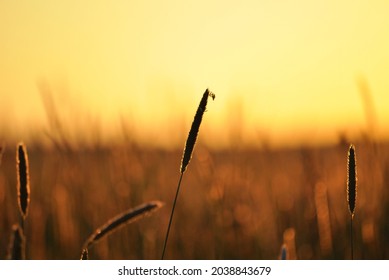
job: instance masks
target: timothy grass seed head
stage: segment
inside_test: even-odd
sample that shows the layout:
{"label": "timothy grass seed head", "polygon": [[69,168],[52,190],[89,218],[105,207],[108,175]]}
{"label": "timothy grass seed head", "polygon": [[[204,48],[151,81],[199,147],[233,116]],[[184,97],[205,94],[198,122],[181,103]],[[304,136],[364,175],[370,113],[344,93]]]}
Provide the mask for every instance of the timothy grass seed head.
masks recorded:
{"label": "timothy grass seed head", "polygon": [[23,219],[27,218],[26,217],[28,212],[28,208],[30,200],[30,192],[29,171],[29,167],[27,151],[26,147],[22,142],[17,145],[16,157],[17,179],[17,183],[18,203],[20,212]]}
{"label": "timothy grass seed head", "polygon": [[206,111],[207,101],[208,101],[208,97],[211,96],[214,101],[215,97],[215,94],[213,93],[207,88],[204,93],[197,110],[185,145],[181,164],[180,173],[184,173],[191,158],[195,143],[196,143],[197,137],[204,112]]}
{"label": "timothy grass seed head", "polygon": [[348,154],[347,173],[347,194],[348,208],[351,215],[353,218],[355,211],[356,200],[357,194],[357,173],[356,158],[355,149],[354,145],[351,144],[349,148]]}

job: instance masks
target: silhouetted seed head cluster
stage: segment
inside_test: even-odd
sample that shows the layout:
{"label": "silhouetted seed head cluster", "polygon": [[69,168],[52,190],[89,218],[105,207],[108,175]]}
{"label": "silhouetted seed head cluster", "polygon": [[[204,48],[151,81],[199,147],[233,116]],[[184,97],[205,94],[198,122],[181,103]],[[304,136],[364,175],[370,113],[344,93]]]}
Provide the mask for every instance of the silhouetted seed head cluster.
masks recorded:
{"label": "silhouetted seed head cluster", "polygon": [[99,228],[86,240],[82,254],[83,255],[86,249],[90,246],[95,243],[103,237],[108,235],[123,226],[144,217],[144,216],[153,212],[163,206],[163,203],[159,201],[153,201],[148,203],[143,204],[133,209],[130,209],[122,213],[111,219],[106,223]]}
{"label": "silhouetted seed head cluster", "polygon": [[16,153],[17,171],[17,184],[18,200],[19,208],[22,218],[25,219],[27,215],[30,198],[29,171],[28,158],[26,146],[22,143],[19,143],[17,149]]}
{"label": "silhouetted seed head cluster", "polygon": [[192,156],[193,149],[196,142],[199,129],[202,119],[203,115],[206,110],[206,109],[208,98],[210,95],[214,101],[216,95],[208,90],[210,89],[206,89],[201,100],[195,115],[185,146],[180,170],[181,173],[184,173],[189,162]]}
{"label": "silhouetted seed head cluster", "polygon": [[190,161],[199,130],[203,115],[205,112],[208,99],[209,95],[214,101],[215,97],[215,94],[209,91],[208,87],[204,93],[201,100],[195,115],[184,149],[181,163],[180,172],[181,173],[177,188],[176,194],[173,203],[173,205],[168,225],[167,232],[165,238],[161,259],[165,259],[164,258],[165,251],[168,240],[170,230],[176,204],[180,188],[182,178],[185,171]]}
{"label": "silhouetted seed head cluster", "polygon": [[355,211],[355,210],[357,191],[357,173],[356,162],[355,147],[351,144],[348,153],[348,160],[347,169],[348,173],[347,180],[347,194],[348,208],[350,213],[353,218]]}

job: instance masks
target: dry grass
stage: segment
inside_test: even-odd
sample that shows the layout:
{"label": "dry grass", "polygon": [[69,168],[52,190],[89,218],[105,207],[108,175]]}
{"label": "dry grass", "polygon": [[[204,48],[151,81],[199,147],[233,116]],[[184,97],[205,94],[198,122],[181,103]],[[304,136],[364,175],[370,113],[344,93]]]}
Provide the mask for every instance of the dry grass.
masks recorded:
{"label": "dry grass", "polygon": [[80,259],[83,260],[88,260],[89,258],[89,253],[87,248],[85,248],[82,250],[81,257]]}
{"label": "dry grass", "polygon": [[[295,254],[297,259],[350,259],[350,229],[348,205],[345,201],[346,170],[345,163],[345,154],[350,146],[342,144],[327,147],[272,150],[235,150],[213,151],[202,145],[200,136],[191,162],[190,172],[186,172],[185,183],[188,187],[180,196],[180,211],[176,211],[169,242],[168,253],[178,259],[278,259],[283,242],[294,242],[294,249],[288,245],[288,253]],[[60,153],[55,150],[49,151],[28,145],[31,180],[31,202],[25,232],[28,236],[26,252],[29,259],[79,259],[81,250],[86,238],[105,217],[112,217],[130,205],[137,205],[153,200],[170,201],[177,182],[177,165],[182,155],[182,150],[169,151],[128,146]],[[353,218],[355,259],[389,259],[389,223],[387,219],[389,212],[389,143],[354,142],[358,153],[358,195],[357,214]],[[115,232],[110,238],[103,238],[89,251],[93,259],[159,259],[170,212],[169,207],[164,207],[156,214]],[[4,259],[12,226],[18,218],[15,166],[15,158],[9,149],[4,152],[0,173],[0,205],[6,211],[0,211],[0,257]],[[321,245],[329,230],[333,245],[325,253]],[[290,230],[284,239],[285,229],[294,229],[293,237]],[[318,216],[329,215],[319,221]]]}
{"label": "dry grass", "polygon": [[180,170],[181,173],[184,173],[189,162],[192,156],[192,154],[197,138],[200,126],[202,121],[203,115],[205,113],[207,104],[208,98],[210,95],[213,99],[215,98],[215,94],[214,94],[207,89],[206,89],[201,100],[193,120],[191,128],[189,132],[188,137],[185,144]]}
{"label": "dry grass", "polygon": [[8,249],[7,258],[7,259],[12,260],[24,260],[25,258],[25,237],[22,230],[18,224],[14,224],[12,228],[12,232]]}
{"label": "dry grass", "polygon": [[354,254],[353,229],[353,220],[355,212],[356,199],[357,195],[357,169],[356,162],[355,147],[352,145],[350,145],[348,153],[347,170],[347,195],[348,207],[350,214],[351,218],[350,223],[350,230],[351,252],[351,258],[353,259],[354,258]]}
{"label": "dry grass", "polygon": [[348,159],[347,170],[348,174],[347,179],[347,194],[348,208],[351,216],[353,217],[355,213],[355,209],[357,193],[357,175],[356,162],[355,147],[351,144],[348,153]]}
{"label": "dry grass", "polygon": [[84,244],[83,249],[82,256],[86,252],[88,248],[99,241],[100,239],[109,235],[123,226],[134,222],[157,210],[163,206],[163,203],[159,201],[151,201],[153,202],[146,203],[132,209],[130,209],[116,216],[108,221],[103,225],[94,231],[88,238]]}
{"label": "dry grass", "polygon": [[182,158],[180,172],[181,174],[178,183],[169,221],[163,247],[161,259],[163,260],[165,253],[170,231],[176,204],[181,184],[183,175],[192,156],[192,154],[197,138],[202,119],[206,109],[208,98],[210,95],[215,100],[215,94],[206,89],[201,100],[197,110],[185,145]]}
{"label": "dry grass", "polygon": [[28,212],[28,208],[30,200],[30,188],[29,171],[29,167],[28,156],[26,147],[23,143],[19,143],[17,147],[16,156],[17,181],[18,199],[18,203],[21,217],[24,221]]}

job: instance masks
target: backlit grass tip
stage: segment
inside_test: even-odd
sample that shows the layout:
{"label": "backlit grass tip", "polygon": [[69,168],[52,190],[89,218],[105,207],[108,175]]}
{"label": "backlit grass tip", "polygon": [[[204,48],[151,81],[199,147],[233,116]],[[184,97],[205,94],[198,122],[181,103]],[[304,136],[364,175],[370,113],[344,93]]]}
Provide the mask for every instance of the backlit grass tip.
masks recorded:
{"label": "backlit grass tip", "polygon": [[197,139],[197,137],[204,112],[206,111],[207,101],[208,101],[208,97],[211,96],[214,101],[216,95],[207,89],[206,89],[201,100],[197,110],[187,139],[186,142],[183,154],[180,171],[182,173],[184,173],[189,162],[192,156],[193,149]]}

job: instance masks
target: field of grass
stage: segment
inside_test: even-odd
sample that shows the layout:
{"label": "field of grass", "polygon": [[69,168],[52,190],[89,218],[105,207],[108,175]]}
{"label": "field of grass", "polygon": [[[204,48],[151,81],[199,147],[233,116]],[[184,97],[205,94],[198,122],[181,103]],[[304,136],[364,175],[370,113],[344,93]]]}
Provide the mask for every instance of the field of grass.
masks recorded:
{"label": "field of grass", "polygon": [[[282,245],[287,244],[289,258],[306,259],[350,259],[350,218],[346,199],[347,157],[348,143],[332,146],[312,148],[246,150],[242,149],[214,151],[200,144],[196,146],[192,160],[184,176],[164,259],[279,259]],[[30,164],[31,198],[28,216],[25,223],[26,255],[27,259],[79,259],[84,241],[95,229],[120,212],[152,200],[159,200],[165,203],[163,207],[148,217],[122,228],[90,248],[88,256],[92,259],[160,259],[164,239],[178,179],[182,150],[171,151],[155,149],[147,149],[134,145],[98,149],[62,150],[48,150],[27,144]],[[354,223],[354,259],[389,259],[389,223],[387,219],[389,212],[389,143],[373,143],[365,142],[355,143],[358,169],[358,189]],[[6,258],[12,225],[19,222],[16,187],[15,148],[8,144],[2,156],[0,171],[0,259]]]}

